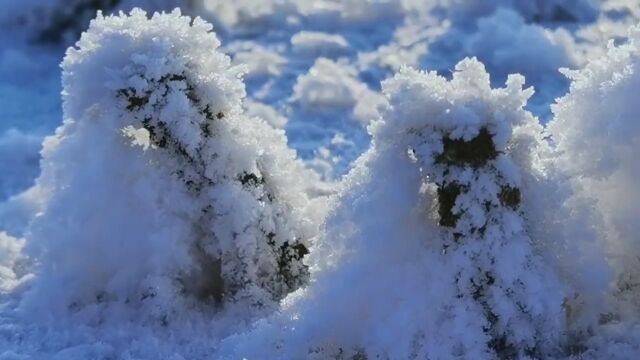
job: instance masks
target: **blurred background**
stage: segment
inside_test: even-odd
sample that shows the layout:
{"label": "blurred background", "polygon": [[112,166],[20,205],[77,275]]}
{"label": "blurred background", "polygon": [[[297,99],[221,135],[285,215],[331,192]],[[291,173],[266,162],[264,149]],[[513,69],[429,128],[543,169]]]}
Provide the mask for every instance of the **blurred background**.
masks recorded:
{"label": "blurred background", "polygon": [[459,59],[470,56],[479,57],[491,74],[493,86],[502,86],[509,73],[521,73],[536,92],[527,106],[544,124],[552,115],[550,105],[568,90],[568,81],[558,70],[562,68],[579,68],[589,58],[604,53],[608,41],[623,42],[628,27],[637,23],[640,16],[640,1],[634,0],[258,0],[0,0],[0,135],[0,215],[3,202],[29,188],[39,173],[39,153],[43,139],[63,122],[59,65],[67,48],[73,45],[99,11],[106,15],[139,7],[149,12],[180,9],[184,15],[199,16],[212,23],[225,51],[237,63],[247,64],[245,110],[286,131],[290,147],[328,182],[338,179],[348,171],[352,161],[370,145],[366,126],[376,119],[384,100],[379,91],[381,82],[404,65],[436,72],[447,77]]}

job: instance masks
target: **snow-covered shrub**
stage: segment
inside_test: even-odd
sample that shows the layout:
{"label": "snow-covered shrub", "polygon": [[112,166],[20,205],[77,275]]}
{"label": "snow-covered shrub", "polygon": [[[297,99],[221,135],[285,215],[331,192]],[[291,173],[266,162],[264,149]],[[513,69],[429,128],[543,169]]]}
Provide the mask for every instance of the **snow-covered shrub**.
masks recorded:
{"label": "snow-covered shrub", "polygon": [[149,313],[164,324],[184,314],[189,307],[209,309],[241,302],[243,310],[272,308],[281,298],[304,283],[309,273],[302,260],[314,230],[313,221],[305,214],[308,199],[300,179],[311,179],[286,146],[285,134],[257,118],[249,118],[242,113],[243,84],[240,78],[243,68],[231,67],[229,58],[218,50],[219,42],[205,21],[181,16],[177,10],[169,14],[154,14],[150,19],[139,9],[128,15],[97,17],[73,49],[69,49],[63,62],[64,124],[44,144],[41,176],[36,183],[47,199],[41,214],[34,221],[27,236],[30,255],[38,262],[35,282],[26,298],[25,307],[65,314],[76,312],[96,321],[107,320],[98,310],[127,316],[126,308],[138,309],[142,318]]}
{"label": "snow-covered shrub", "polygon": [[[522,108],[532,91],[522,89],[524,77],[509,77],[506,89],[491,90],[488,75],[481,64],[473,60],[465,60],[457,65],[451,83],[435,75],[406,71],[384,85],[384,89],[390,100],[387,126],[382,125],[375,137],[381,142],[390,141],[403,132],[409,155],[421,170],[425,193],[437,198],[438,240],[431,240],[440,247],[445,264],[455,269],[454,286],[456,295],[449,302],[459,302],[451,313],[456,320],[467,321],[471,318],[480,319],[481,328],[464,334],[478,336],[476,343],[457,344],[452,347],[454,354],[458,346],[473,352],[481,342],[500,358],[510,358],[543,353],[553,349],[562,325],[562,289],[556,277],[533,251],[522,206],[522,171],[528,171],[525,164],[517,163],[520,142],[536,140],[535,134],[514,131],[514,127],[524,128],[536,120]],[[456,314],[458,304],[465,311]],[[537,151],[534,142],[528,150]]]}
{"label": "snow-covered shrub", "polygon": [[[523,189],[535,171],[530,160],[538,150],[542,129],[533,116],[522,108],[533,91],[521,89],[525,80],[520,76],[510,76],[505,88],[491,89],[489,76],[478,61],[466,59],[457,65],[451,81],[435,74],[405,69],[382,85],[389,104],[380,121],[372,125],[373,146],[360,160],[348,177],[338,205],[326,222],[326,232],[312,253],[312,281],[309,287],[287,300],[283,317],[273,319],[245,337],[227,340],[240,348],[240,356],[254,355],[258,358],[302,358],[309,351],[309,358],[370,359],[477,359],[542,357],[558,355],[565,333],[565,300],[567,289],[537,249],[528,229],[531,225],[523,211],[526,201]],[[271,333],[283,328],[282,338],[274,341]],[[275,347],[277,355],[266,353],[266,349]]]}
{"label": "snow-covered shrub", "polygon": [[[635,27],[630,30],[628,44],[617,47],[610,43],[607,55],[601,58],[592,60],[583,69],[565,72],[572,81],[569,94],[559,100],[552,108],[555,116],[549,127],[561,156],[557,163],[573,180],[577,190],[595,199],[597,208],[604,218],[603,232],[607,239],[607,251],[617,275],[617,296],[640,307],[640,193],[637,184],[640,173],[638,154],[640,150],[640,122],[637,117],[640,111],[637,95],[640,88],[640,28]],[[637,309],[630,312],[637,315]]]}

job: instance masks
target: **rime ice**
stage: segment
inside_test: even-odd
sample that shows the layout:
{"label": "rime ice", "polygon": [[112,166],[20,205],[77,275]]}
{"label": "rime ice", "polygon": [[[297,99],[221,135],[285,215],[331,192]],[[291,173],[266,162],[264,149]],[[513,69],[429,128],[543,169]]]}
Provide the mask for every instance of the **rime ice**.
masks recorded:
{"label": "rime ice", "polygon": [[217,50],[220,43],[206,22],[181,16],[178,11],[149,18],[140,10],[125,15],[96,18],[75,47],[68,50],[63,66],[65,123],[45,143],[42,174],[36,184],[48,194],[43,213],[33,222],[28,238],[31,255],[38,257],[37,279],[25,299],[25,307],[46,311],[38,300],[44,297],[53,299],[46,309],[64,317],[75,313],[99,323],[116,313],[122,316],[148,317],[165,326],[192,308],[215,310],[239,303],[258,309],[272,309],[280,299],[306,282],[308,269],[302,261],[314,230],[312,221],[303,213],[309,199],[297,177],[305,172],[285,143],[284,134],[257,118],[244,116],[241,105],[244,94],[241,68],[231,67],[229,58]]}

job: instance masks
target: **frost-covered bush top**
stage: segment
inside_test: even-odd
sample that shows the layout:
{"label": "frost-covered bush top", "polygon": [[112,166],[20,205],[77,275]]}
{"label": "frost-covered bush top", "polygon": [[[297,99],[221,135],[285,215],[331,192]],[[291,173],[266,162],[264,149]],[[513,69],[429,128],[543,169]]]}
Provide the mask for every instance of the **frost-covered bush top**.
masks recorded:
{"label": "frost-covered bush top", "polygon": [[45,144],[42,174],[37,183],[49,196],[43,214],[34,221],[29,237],[32,256],[39,261],[38,277],[27,299],[27,306],[38,305],[43,297],[53,302],[47,306],[57,312],[78,312],[91,319],[105,321],[97,310],[125,314],[120,306],[144,309],[165,325],[194,305],[210,309],[239,302],[250,308],[272,308],[276,301],[305,282],[309,273],[302,260],[315,227],[304,213],[308,201],[298,177],[307,173],[287,148],[284,134],[259,119],[244,116],[240,107],[244,92],[240,68],[230,66],[230,58],[216,50],[220,44],[208,23],[181,16],[179,11],[148,17],[139,9],[128,16],[98,17],[74,48],[68,50],[63,66],[65,124]]}
{"label": "frost-covered bush top", "polygon": [[[384,84],[384,91],[391,101],[385,121],[374,134],[374,139],[382,149],[402,138],[409,156],[421,170],[425,193],[433,195],[437,201],[431,217],[437,220],[440,227],[438,239],[427,239],[442,250],[443,261],[455,270],[454,284],[456,296],[451,301],[458,301],[467,314],[451,315],[461,320],[472,314],[480,317],[481,330],[476,335],[478,341],[488,347],[487,351],[503,359],[543,353],[553,348],[562,327],[562,292],[557,279],[533,252],[521,206],[522,171],[530,171],[521,153],[523,145],[536,152],[535,133],[514,134],[514,128],[531,126],[536,120],[522,108],[532,93],[531,89],[521,90],[525,80],[519,76],[508,77],[506,88],[491,90],[488,75],[481,64],[474,60],[464,60],[458,64],[450,82],[434,74],[406,70]],[[479,350],[477,342],[462,342],[451,349],[461,348],[465,354]]]}
{"label": "frost-covered bush top", "polygon": [[[348,176],[339,204],[327,221],[327,231],[312,252],[313,280],[309,288],[286,302],[283,318],[273,319],[271,325],[262,324],[255,332],[238,339],[239,356],[286,359],[302,358],[307,352],[311,358],[452,359],[480,359],[540,357],[558,355],[565,327],[563,303],[565,290],[550,266],[534,251],[523,213],[521,188],[525,173],[532,172],[529,153],[538,151],[538,133],[541,129],[532,115],[522,109],[532,90],[522,90],[524,79],[518,75],[510,77],[505,88],[491,89],[488,74],[477,60],[465,60],[458,64],[451,81],[434,74],[405,69],[382,85],[389,104],[380,121],[372,125],[373,146]],[[273,341],[273,332],[282,337]]]}

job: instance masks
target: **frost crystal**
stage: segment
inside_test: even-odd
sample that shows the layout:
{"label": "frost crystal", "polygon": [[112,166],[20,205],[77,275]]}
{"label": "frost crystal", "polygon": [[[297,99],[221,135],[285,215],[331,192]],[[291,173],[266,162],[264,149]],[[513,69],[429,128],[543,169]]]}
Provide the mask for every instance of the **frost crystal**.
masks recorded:
{"label": "frost crystal", "polygon": [[[462,313],[451,312],[452,319],[477,318],[482,331],[477,333],[478,341],[486,342],[487,350],[502,359],[542,354],[553,348],[554,336],[558,336],[562,328],[562,292],[557,277],[546,269],[542,259],[533,252],[521,206],[522,174],[512,154],[513,129],[536,120],[521,108],[532,91],[521,89],[524,79],[516,76],[510,77],[506,88],[494,90],[490,88],[488,75],[481,64],[474,60],[464,60],[458,64],[450,83],[434,74],[405,70],[384,85],[390,104],[386,122],[378,128],[374,138],[382,143],[397,142],[392,137],[403,136],[409,155],[420,169],[427,193],[435,191],[439,239],[424,239],[441,245],[443,263],[453,268],[455,298],[449,299],[452,304],[464,304]],[[466,354],[473,348],[462,341],[452,347]],[[548,290],[544,295],[537,293],[542,286]]]}
{"label": "frost crystal", "polygon": [[75,312],[126,305],[149,311],[165,325],[188,306],[222,306],[239,302],[258,309],[274,307],[277,301],[306,282],[309,271],[302,261],[314,228],[304,212],[308,199],[298,179],[305,171],[287,147],[284,134],[257,118],[249,118],[242,113],[243,84],[240,78],[243,69],[230,66],[230,59],[218,51],[219,42],[206,22],[181,16],[179,11],[147,17],[145,13],[135,9],[130,16],[98,17],[75,47],[68,50],[63,66],[65,124],[45,144],[42,174],[37,183],[49,195],[42,215],[35,220],[29,238],[32,253],[39,261],[38,279],[27,299],[52,298],[54,311]]}
{"label": "frost crystal", "polygon": [[574,188],[583,196],[593,198],[597,209],[605,221],[597,225],[606,238],[607,254],[616,272],[617,280],[616,290],[618,298],[632,306],[623,317],[637,319],[638,297],[640,293],[640,268],[637,263],[640,256],[640,226],[637,218],[640,213],[640,193],[637,186],[640,170],[638,155],[640,148],[640,124],[638,117],[640,106],[637,100],[637,94],[640,87],[640,28],[634,27],[629,30],[629,40],[627,44],[616,47],[610,42],[608,52],[603,58],[591,60],[584,69],[565,72],[572,81],[570,92],[552,107],[555,117],[549,128],[560,153],[557,166],[572,180]]}
{"label": "frost crystal", "polygon": [[[434,74],[405,69],[382,85],[389,104],[380,120],[371,126],[373,145],[348,176],[339,203],[327,221],[326,232],[311,255],[314,280],[306,291],[288,301],[283,316],[247,335],[227,340],[239,349],[239,355],[252,354],[259,358],[299,358],[309,351],[316,359],[339,358],[423,359],[427,358],[504,359],[555,356],[561,347],[565,328],[565,286],[533,244],[523,212],[525,179],[532,170],[527,153],[538,151],[539,127],[531,114],[522,109],[532,90],[522,90],[524,79],[519,76],[510,76],[505,88],[491,89],[488,75],[479,61],[466,59],[458,64],[451,81]],[[269,340],[283,328],[288,329],[281,340]],[[267,352],[270,347],[278,356]]]}

